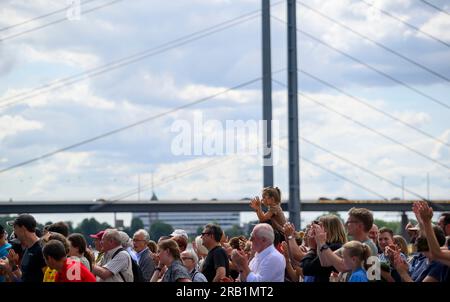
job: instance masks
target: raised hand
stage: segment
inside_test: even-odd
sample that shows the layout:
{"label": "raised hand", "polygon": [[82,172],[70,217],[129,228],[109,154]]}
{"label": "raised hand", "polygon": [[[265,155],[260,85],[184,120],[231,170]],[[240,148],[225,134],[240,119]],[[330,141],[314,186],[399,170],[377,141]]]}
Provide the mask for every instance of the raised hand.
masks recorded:
{"label": "raised hand", "polygon": [[294,234],[295,230],[295,228],[293,224],[288,222],[283,226],[283,229],[285,236],[292,236]]}
{"label": "raised hand", "polygon": [[413,205],[413,211],[415,214],[418,221],[422,224],[426,224],[431,223],[431,220],[433,215],[433,211],[431,207],[425,202],[423,201],[418,201],[420,202],[415,202]]}
{"label": "raised hand", "polygon": [[261,202],[258,196],[256,196],[256,197],[252,199],[250,203],[250,207],[255,210],[259,209],[261,205]]}
{"label": "raised hand", "polygon": [[313,230],[313,235],[315,239],[318,246],[320,246],[326,243],[327,235],[327,234],[322,226],[316,224],[312,224],[311,227]]}
{"label": "raised hand", "polygon": [[385,247],[385,253],[389,258],[391,262],[393,262],[397,254],[400,254],[400,250],[399,249],[395,244],[391,244],[391,245]]}
{"label": "raised hand", "polygon": [[10,264],[13,265],[18,265],[19,263],[19,255],[12,249],[10,249],[8,253],[7,258]]}

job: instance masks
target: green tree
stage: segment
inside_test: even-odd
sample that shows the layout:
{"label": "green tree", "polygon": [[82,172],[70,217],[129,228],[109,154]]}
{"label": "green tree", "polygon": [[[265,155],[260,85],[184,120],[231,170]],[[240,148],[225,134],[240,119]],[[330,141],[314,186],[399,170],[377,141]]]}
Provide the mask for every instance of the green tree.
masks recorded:
{"label": "green tree", "polygon": [[390,229],[395,233],[393,234],[400,234],[402,233],[401,226],[401,222],[397,221],[386,221],[379,219],[374,219],[374,224],[376,224],[377,225],[379,229],[383,227],[386,227]]}
{"label": "green tree", "polygon": [[233,225],[232,228],[229,229],[225,231],[226,235],[228,235],[229,238],[236,237],[241,236],[239,235],[244,235],[245,233],[244,229],[238,225]]}
{"label": "green tree", "polygon": [[170,235],[173,231],[173,227],[169,224],[165,223],[162,221],[158,220],[151,224],[150,229],[150,238],[155,241],[156,241],[162,236],[166,236]]}
{"label": "green tree", "polygon": [[94,234],[102,230],[104,230],[111,227],[110,225],[106,223],[102,223],[98,222],[95,218],[85,218],[74,230],[75,233],[81,233],[85,237],[88,242],[88,244],[92,245],[93,244],[93,240],[89,236],[90,234]]}
{"label": "green tree", "polygon": [[131,220],[131,222],[130,229],[132,233],[130,236],[132,236],[137,230],[142,229],[144,228],[144,224],[142,220],[138,217],[136,217]]}
{"label": "green tree", "polygon": [[73,222],[71,221],[65,221],[65,222],[68,226],[69,230],[69,234],[74,233],[74,231]]}
{"label": "green tree", "polygon": [[144,224],[140,218],[136,217],[134,217],[131,222],[130,227],[126,227],[122,230],[127,233],[130,237],[131,238],[137,230],[142,229],[144,229]]}
{"label": "green tree", "polygon": [[319,220],[322,217],[328,215],[334,215],[338,217],[342,222],[342,223],[346,223],[345,222],[339,213],[335,211],[329,211],[328,213],[324,213],[316,218],[315,220]]}

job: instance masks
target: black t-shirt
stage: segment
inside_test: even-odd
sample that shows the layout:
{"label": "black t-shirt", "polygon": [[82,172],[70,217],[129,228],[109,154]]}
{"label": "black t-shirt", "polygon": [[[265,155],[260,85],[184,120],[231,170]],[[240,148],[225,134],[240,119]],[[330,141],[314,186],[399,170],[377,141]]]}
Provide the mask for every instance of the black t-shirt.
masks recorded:
{"label": "black t-shirt", "polygon": [[202,272],[205,276],[207,278],[208,282],[212,282],[216,274],[216,269],[219,267],[225,267],[226,271],[226,276],[229,276],[229,263],[227,253],[221,246],[217,246],[210,250],[203,264]]}
{"label": "black t-shirt", "polygon": [[22,282],[43,282],[44,272],[43,274],[43,269],[46,265],[43,255],[41,246],[40,241],[36,241],[32,247],[25,249],[20,268],[22,272]]}
{"label": "black t-shirt", "polygon": [[[304,276],[309,276],[314,277],[314,282],[329,282],[329,278],[332,271],[337,271],[332,267],[322,267],[320,261],[319,257],[315,250],[310,250],[304,257],[300,263],[301,268],[302,266]],[[331,243],[333,244],[328,244],[331,250],[334,251],[342,247],[342,244],[338,243]]]}

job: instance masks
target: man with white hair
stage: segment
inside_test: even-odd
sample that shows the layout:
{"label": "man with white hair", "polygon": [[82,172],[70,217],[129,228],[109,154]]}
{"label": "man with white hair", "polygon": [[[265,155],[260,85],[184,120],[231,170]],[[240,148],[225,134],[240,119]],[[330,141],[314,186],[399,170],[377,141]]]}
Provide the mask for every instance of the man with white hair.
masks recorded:
{"label": "man with white hair", "polygon": [[100,265],[93,265],[92,273],[98,277],[97,282],[133,282],[133,275],[131,257],[127,251],[122,248],[122,239],[120,233],[115,229],[107,229],[103,235],[101,241],[103,249],[105,253]]}
{"label": "man with white hair", "polygon": [[143,278],[145,282],[149,282],[153,274],[155,269],[155,265],[151,256],[151,253],[148,247],[148,243],[150,242],[150,237],[147,231],[142,228],[134,233],[132,241],[133,241],[134,257],[140,268],[142,272]]}
{"label": "man with white hair", "polygon": [[192,282],[208,282],[208,281],[204,275],[199,271],[196,269],[198,262],[198,257],[194,251],[190,250],[186,250],[181,253],[181,259],[183,264],[186,268],[191,278]]}
{"label": "man with white hair", "polygon": [[240,280],[243,282],[284,282],[286,262],[283,255],[275,249],[273,244],[274,240],[274,232],[272,226],[266,223],[260,223],[255,226],[252,232],[250,239],[252,243],[252,250],[256,253],[252,260],[248,264],[248,258],[244,251],[240,251],[235,248],[232,252],[232,261],[238,268],[240,272]]}

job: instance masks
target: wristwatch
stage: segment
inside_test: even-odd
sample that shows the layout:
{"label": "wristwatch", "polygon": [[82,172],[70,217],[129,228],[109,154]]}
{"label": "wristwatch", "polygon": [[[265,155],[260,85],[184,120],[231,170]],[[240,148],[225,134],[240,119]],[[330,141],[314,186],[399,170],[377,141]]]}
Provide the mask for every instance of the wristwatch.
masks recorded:
{"label": "wristwatch", "polygon": [[329,249],[329,246],[327,244],[323,244],[320,248],[320,252],[322,252],[324,250]]}
{"label": "wristwatch", "polygon": [[292,237],[294,236],[290,235],[287,237],[289,241],[290,240],[294,238]]}

